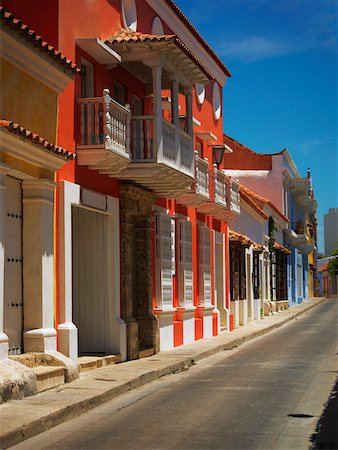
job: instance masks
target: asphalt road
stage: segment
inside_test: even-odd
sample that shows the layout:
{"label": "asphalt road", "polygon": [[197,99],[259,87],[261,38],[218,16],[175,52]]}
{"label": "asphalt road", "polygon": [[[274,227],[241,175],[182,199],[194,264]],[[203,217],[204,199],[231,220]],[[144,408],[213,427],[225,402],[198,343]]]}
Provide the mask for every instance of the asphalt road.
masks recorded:
{"label": "asphalt road", "polygon": [[[329,299],[300,318],[281,328],[234,350],[221,353],[202,361],[187,371],[164,377],[143,387],[130,392],[77,418],[56,427],[18,445],[17,449],[227,449],[312,449],[312,441],[318,437],[317,423],[321,420],[321,426],[325,428],[323,421],[325,405],[336,382],[337,370],[338,299]],[[329,442],[322,436],[321,448],[338,448],[337,430],[338,425],[332,413],[330,425]]]}

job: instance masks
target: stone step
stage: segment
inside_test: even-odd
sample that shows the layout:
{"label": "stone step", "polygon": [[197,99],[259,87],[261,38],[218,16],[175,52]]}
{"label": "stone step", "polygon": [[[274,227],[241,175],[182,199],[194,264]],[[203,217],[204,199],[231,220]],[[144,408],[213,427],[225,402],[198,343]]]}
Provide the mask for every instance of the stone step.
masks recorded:
{"label": "stone step", "polygon": [[139,358],[143,358],[151,356],[155,354],[155,351],[153,347],[149,348],[141,348],[139,351]]}
{"label": "stone step", "polygon": [[81,372],[94,369],[121,362],[121,355],[107,355],[102,357],[96,356],[82,356],[78,358],[78,362],[79,366]]}
{"label": "stone step", "polygon": [[46,390],[51,389],[60,385],[65,384],[65,368],[62,366],[38,366],[31,368],[34,372],[36,377],[37,387],[37,392],[41,392]]}

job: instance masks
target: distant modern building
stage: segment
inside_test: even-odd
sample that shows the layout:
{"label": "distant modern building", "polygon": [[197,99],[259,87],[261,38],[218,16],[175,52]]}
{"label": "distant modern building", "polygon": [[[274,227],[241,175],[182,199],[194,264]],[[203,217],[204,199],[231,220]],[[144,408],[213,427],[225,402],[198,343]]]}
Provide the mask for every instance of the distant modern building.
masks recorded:
{"label": "distant modern building", "polygon": [[327,214],[324,215],[324,231],[325,251],[325,255],[330,256],[337,246],[338,238],[338,208],[330,208]]}

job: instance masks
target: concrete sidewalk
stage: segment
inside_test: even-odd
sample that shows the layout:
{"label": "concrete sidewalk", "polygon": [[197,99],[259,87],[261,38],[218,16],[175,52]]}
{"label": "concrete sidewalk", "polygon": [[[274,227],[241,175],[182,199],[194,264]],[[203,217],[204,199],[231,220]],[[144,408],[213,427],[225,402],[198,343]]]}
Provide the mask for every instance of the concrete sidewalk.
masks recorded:
{"label": "concrete sidewalk", "polygon": [[155,380],[165,375],[187,368],[196,362],[218,352],[231,349],[276,329],[323,302],[326,298],[316,298],[279,313],[251,323],[244,327],[239,328],[230,333],[223,333],[218,336],[206,339],[166,352],[162,352],[147,358],[127,362],[115,365],[111,365],[81,373],[80,378],[75,381],[21,400],[12,400],[0,406],[0,449],[9,447],[49,429],[65,421],[75,417],[121,394]]}

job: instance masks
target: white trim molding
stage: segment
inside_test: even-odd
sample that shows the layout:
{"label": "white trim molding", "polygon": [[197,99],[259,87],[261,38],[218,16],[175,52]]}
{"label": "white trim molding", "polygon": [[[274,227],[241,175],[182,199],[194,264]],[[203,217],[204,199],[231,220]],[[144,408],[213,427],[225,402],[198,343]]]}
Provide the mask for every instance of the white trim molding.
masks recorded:
{"label": "white trim molding", "polygon": [[90,199],[90,209],[107,214],[109,218],[108,229],[108,266],[110,271],[109,282],[109,315],[112,319],[109,323],[109,351],[116,354],[121,354],[121,359],[126,361],[126,323],[121,319],[120,310],[120,258],[119,221],[119,199],[104,195],[106,207],[103,212],[102,194],[85,189],[76,184],[66,181],[61,181],[59,193],[59,312],[60,322],[58,326],[59,344],[59,351],[73,360],[77,361],[78,353],[77,328],[72,320],[72,205],[89,208],[81,203],[81,189],[85,194],[86,200]]}

